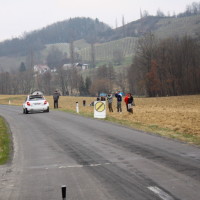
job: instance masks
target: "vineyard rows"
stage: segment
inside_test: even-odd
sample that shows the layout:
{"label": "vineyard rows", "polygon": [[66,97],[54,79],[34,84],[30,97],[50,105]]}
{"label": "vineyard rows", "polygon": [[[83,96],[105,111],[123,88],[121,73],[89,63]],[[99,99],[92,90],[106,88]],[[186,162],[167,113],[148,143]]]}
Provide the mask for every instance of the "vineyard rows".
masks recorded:
{"label": "vineyard rows", "polygon": [[[113,55],[114,51],[118,50],[122,51],[124,57],[125,56],[132,56],[134,53],[136,43],[137,39],[132,37],[127,37],[129,38],[126,38],[101,44],[96,44],[95,47],[95,56],[97,61],[107,60],[111,60],[113,57]],[[80,49],[79,53],[84,61],[88,61],[91,60],[91,48],[89,47],[81,49]]]}

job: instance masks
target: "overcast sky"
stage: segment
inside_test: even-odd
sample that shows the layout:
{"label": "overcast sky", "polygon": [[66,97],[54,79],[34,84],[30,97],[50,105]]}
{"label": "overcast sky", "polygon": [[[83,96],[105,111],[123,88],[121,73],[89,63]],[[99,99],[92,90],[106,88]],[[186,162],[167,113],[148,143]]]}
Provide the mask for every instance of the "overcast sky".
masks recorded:
{"label": "overcast sky", "polygon": [[158,9],[162,10],[166,15],[170,12],[170,14],[176,13],[177,14],[181,12],[185,11],[186,5],[190,4],[196,0],[0,0],[0,41],[13,38],[21,36],[24,32],[28,32],[42,28],[53,23],[75,17],[90,17],[94,19],[97,18],[110,26],[115,27],[116,22],[116,18],[120,27],[122,21],[122,17],[124,14],[125,22],[130,22],[139,19],[140,15],[140,10],[147,10],[150,14],[155,15]]}

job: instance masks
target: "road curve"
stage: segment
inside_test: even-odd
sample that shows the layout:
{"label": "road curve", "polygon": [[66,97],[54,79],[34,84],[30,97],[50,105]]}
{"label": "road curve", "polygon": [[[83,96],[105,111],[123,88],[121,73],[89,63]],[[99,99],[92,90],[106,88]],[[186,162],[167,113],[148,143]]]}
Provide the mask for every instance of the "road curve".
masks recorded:
{"label": "road curve", "polygon": [[81,116],[52,110],[48,113],[22,114],[22,108],[17,106],[12,106],[0,105],[0,115],[4,117],[8,123],[13,136],[14,150],[12,162],[6,165],[0,167],[0,200],[57,200],[62,199],[61,192],[61,185],[67,185],[67,199],[72,200],[200,200],[200,148],[194,146],[164,138],[151,134],[127,128],[100,120],[85,118]]}

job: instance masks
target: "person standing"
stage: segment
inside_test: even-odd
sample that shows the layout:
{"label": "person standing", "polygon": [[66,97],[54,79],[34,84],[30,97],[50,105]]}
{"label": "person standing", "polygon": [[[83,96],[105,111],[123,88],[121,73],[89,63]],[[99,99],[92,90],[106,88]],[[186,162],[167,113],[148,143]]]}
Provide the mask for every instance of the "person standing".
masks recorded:
{"label": "person standing", "polygon": [[54,109],[58,108],[58,103],[59,97],[60,95],[58,91],[55,91],[53,95],[54,105]]}
{"label": "person standing", "polygon": [[122,95],[119,90],[115,95],[115,96],[117,99],[117,112],[122,112],[121,101],[122,103]]}
{"label": "person standing", "polygon": [[128,95],[128,112],[132,113],[133,115],[133,106],[135,105],[134,102],[133,96],[132,96],[130,92]]}
{"label": "person standing", "polygon": [[101,96],[100,99],[102,101],[106,101],[106,98],[103,96]]}
{"label": "person standing", "polygon": [[108,94],[107,97],[108,104],[109,112],[113,112],[112,103],[113,99],[112,94]]}
{"label": "person standing", "polygon": [[128,110],[128,103],[129,93],[127,94],[126,95],[124,99],[124,103],[125,101],[127,112]]}

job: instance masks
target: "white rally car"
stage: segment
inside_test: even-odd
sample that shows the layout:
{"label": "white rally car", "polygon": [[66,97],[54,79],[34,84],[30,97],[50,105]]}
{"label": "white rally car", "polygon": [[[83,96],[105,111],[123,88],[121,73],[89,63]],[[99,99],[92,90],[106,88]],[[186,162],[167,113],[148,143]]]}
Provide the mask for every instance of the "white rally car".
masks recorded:
{"label": "white rally car", "polygon": [[38,93],[38,94],[33,93],[33,94],[27,96],[27,97],[24,103],[23,104],[23,112],[24,114],[28,114],[30,112],[49,112],[49,104],[43,95]]}

